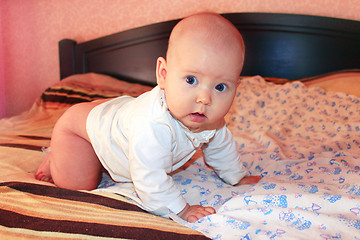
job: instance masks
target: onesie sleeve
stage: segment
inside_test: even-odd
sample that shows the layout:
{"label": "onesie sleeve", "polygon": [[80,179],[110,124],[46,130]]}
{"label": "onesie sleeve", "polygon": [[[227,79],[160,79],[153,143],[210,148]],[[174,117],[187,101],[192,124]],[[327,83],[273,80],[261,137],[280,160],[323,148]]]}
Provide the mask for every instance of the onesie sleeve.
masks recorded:
{"label": "onesie sleeve", "polygon": [[213,167],[218,176],[227,183],[233,185],[237,184],[247,173],[242,164],[240,160],[240,156],[236,148],[236,143],[233,138],[231,132],[224,126],[218,130],[213,138],[203,149],[204,157],[206,162],[212,167]]}
{"label": "onesie sleeve", "polygon": [[132,125],[131,132],[129,136],[129,162],[131,177],[133,183],[136,191],[144,206],[155,213],[162,211],[164,207],[169,209],[176,214],[185,208],[186,202],[169,173],[171,173],[173,168],[172,140],[171,129],[168,125],[154,121],[136,121],[142,124],[137,126]]}

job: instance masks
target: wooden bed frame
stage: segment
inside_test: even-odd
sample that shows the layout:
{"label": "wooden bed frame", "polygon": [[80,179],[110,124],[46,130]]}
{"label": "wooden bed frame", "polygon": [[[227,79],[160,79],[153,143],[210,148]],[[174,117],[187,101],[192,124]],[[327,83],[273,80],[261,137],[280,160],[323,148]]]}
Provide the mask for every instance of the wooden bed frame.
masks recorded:
{"label": "wooden bed frame", "polygon": [[[233,23],[243,35],[246,46],[246,57],[242,76],[258,75],[269,77],[286,78],[292,80],[344,69],[360,68],[360,22],[342,19],[315,16],[265,13],[234,13],[223,15]],[[142,27],[107,36],[79,44],[72,40],[66,39],[59,42],[61,79],[74,74],[92,72],[107,74],[125,80],[155,85],[155,69],[156,59],[160,56],[165,56],[169,34],[178,20],[174,20]]]}

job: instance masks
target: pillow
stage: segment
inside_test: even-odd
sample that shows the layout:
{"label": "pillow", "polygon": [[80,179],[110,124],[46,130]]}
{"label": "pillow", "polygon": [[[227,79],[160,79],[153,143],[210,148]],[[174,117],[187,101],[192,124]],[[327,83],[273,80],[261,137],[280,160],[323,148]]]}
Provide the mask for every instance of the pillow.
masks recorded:
{"label": "pillow", "polygon": [[79,74],[70,76],[55,84],[46,89],[41,96],[38,103],[41,106],[46,109],[54,109],[66,107],[77,103],[93,101],[97,99],[112,98],[124,95],[128,95],[136,97],[145,92],[151,90],[152,87],[144,85],[122,81],[106,75],[94,73],[86,73],[84,74]]}
{"label": "pillow", "polygon": [[[303,82],[305,86],[310,87],[318,87],[326,91],[337,92],[341,92],[360,97],[360,69],[344,69],[346,70],[341,70],[327,73],[305,78],[291,80],[283,78],[269,77],[263,77],[264,81],[279,84],[284,84],[290,82],[298,81]],[[240,79],[245,79],[251,76],[245,76]]]}
{"label": "pillow", "polygon": [[346,70],[338,71],[313,77],[312,78],[300,79],[306,86],[311,87],[319,87],[327,91],[336,92],[343,92],[352,95],[360,97],[360,69],[353,69],[351,70]]}

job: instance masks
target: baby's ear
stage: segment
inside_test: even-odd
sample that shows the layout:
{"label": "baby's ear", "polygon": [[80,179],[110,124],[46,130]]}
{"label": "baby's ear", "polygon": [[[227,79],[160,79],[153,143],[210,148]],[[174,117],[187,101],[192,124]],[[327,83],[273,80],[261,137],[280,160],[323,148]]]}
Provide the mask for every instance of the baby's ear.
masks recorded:
{"label": "baby's ear", "polygon": [[157,60],[156,71],[157,83],[161,89],[164,89],[165,87],[165,83],[167,72],[167,65],[166,61],[163,57],[159,57]]}

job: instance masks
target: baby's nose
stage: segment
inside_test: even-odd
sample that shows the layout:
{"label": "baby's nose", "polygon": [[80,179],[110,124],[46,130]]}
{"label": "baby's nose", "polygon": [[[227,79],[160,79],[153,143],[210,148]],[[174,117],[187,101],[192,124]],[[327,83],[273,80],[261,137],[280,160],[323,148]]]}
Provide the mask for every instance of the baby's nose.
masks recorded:
{"label": "baby's nose", "polygon": [[200,103],[206,105],[210,105],[211,103],[211,94],[206,90],[202,90],[202,92],[201,90],[197,96],[197,98],[196,103]]}

